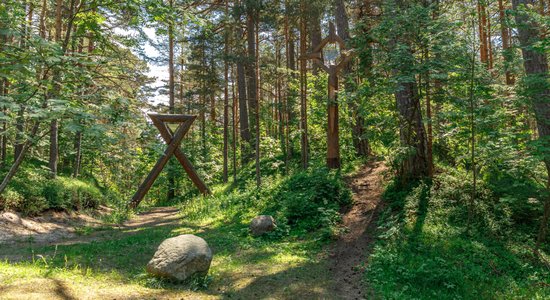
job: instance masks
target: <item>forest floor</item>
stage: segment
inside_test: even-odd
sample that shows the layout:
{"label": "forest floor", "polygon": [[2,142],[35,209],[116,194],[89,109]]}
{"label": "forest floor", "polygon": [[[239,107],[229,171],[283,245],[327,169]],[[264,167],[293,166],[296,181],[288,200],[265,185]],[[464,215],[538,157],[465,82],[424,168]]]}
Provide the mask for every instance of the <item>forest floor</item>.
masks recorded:
{"label": "forest floor", "polygon": [[[386,167],[381,163],[372,163],[363,167],[347,180],[353,192],[354,204],[344,212],[343,222],[347,230],[338,240],[327,247],[321,245],[315,240],[291,239],[281,242],[252,238],[247,233],[248,219],[232,220],[211,218],[200,221],[187,222],[178,207],[158,207],[137,215],[121,225],[113,226],[98,225],[92,218],[76,222],[56,222],[54,218],[31,220],[36,228],[41,228],[39,223],[54,224],[49,231],[34,233],[20,231],[19,239],[15,233],[11,239],[4,239],[0,248],[0,299],[97,299],[101,298],[122,299],[297,299],[364,299],[367,288],[362,284],[364,267],[376,228],[375,220],[381,207],[380,196],[382,189],[381,178]],[[205,238],[212,248],[215,255],[207,282],[192,282],[184,286],[164,282],[148,276],[143,269],[161,241],[167,237],[187,233],[193,233]],[[17,224],[28,224],[29,220],[23,220]]]}
{"label": "forest floor", "polygon": [[[364,286],[363,280],[365,263],[376,235],[377,217],[383,206],[381,199],[383,188],[382,178],[387,168],[383,162],[373,162],[362,167],[358,172],[348,179],[348,184],[353,193],[353,206],[343,215],[343,224],[347,231],[334,245],[330,255],[331,259],[331,265],[330,270],[334,277],[336,293],[341,295],[346,299],[355,299],[372,298],[371,291]],[[365,291],[369,292],[365,296]]]}

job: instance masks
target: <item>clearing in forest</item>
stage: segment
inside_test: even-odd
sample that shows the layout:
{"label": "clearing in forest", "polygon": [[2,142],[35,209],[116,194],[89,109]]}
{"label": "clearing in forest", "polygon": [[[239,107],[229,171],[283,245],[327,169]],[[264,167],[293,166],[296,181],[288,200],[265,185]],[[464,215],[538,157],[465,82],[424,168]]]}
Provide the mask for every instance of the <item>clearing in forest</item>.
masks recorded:
{"label": "clearing in forest", "polygon": [[[180,298],[203,299],[255,299],[259,298],[282,299],[298,298],[311,299],[362,299],[366,289],[361,284],[364,263],[372,240],[374,220],[380,207],[381,175],[386,167],[381,163],[374,163],[363,167],[348,182],[353,191],[354,203],[344,215],[343,221],[348,230],[334,243],[326,247],[314,239],[294,238],[275,240],[251,237],[247,232],[249,217],[245,215],[231,220],[213,217],[198,221],[188,221],[179,207],[159,207],[140,214],[117,227],[90,226],[88,230],[76,230],[72,227],[53,230],[50,237],[33,240],[27,239],[2,246],[0,252],[0,278],[0,299],[92,299],[105,298],[126,299],[145,298],[166,299]],[[185,285],[172,284],[149,277],[144,271],[144,267],[162,240],[173,235],[191,233],[202,237],[209,243],[215,255],[210,273],[205,282],[191,282]],[[59,230],[73,234],[63,236]]]}

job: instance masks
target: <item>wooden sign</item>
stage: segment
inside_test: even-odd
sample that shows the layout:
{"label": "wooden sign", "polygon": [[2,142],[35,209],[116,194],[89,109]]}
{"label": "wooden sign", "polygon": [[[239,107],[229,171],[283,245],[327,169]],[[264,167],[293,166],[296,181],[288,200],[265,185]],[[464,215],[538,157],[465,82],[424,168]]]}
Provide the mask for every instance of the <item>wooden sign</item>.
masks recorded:
{"label": "wooden sign", "polygon": [[[168,162],[171,156],[174,155],[197,188],[204,194],[210,194],[210,190],[200,178],[189,160],[179,148],[180,143],[197,116],[165,114],[148,114],[154,124],[158,129],[162,137],[168,146],[151,171],[132,198],[129,204],[131,208],[137,207],[147,193],[162,170]],[[170,123],[180,124],[174,132],[166,125]]]}

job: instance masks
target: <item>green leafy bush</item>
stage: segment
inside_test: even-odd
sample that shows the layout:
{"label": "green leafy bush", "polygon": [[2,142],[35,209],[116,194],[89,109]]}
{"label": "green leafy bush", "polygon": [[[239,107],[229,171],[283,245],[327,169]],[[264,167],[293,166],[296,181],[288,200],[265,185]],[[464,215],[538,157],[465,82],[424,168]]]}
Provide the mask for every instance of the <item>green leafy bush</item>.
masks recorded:
{"label": "green leafy bush", "polygon": [[0,210],[16,210],[20,209],[24,199],[22,195],[15,191],[11,189],[7,189],[0,197]]}
{"label": "green leafy bush", "polygon": [[103,199],[103,196],[97,188],[85,182],[75,179],[58,177],[57,179],[48,181],[44,186],[42,193],[48,202],[50,208],[64,210],[92,208],[97,208]]}
{"label": "green leafy bush", "polygon": [[65,210],[76,210],[90,208],[96,208],[103,202],[105,197],[95,184],[74,178],[59,176],[55,179],[48,179],[49,173],[47,169],[31,168],[24,166],[11,183],[9,188],[0,196],[0,210],[15,210],[27,215],[34,215],[48,209]]}
{"label": "green leafy bush", "polygon": [[269,208],[270,212],[276,215],[278,221],[285,220],[290,226],[299,230],[310,231],[322,228],[332,228],[340,221],[340,216],[338,212],[342,206],[350,205],[351,201],[351,194],[338,173],[331,172],[327,169],[322,168],[317,170],[309,172],[302,172],[289,177],[281,183],[272,196],[272,206]]}

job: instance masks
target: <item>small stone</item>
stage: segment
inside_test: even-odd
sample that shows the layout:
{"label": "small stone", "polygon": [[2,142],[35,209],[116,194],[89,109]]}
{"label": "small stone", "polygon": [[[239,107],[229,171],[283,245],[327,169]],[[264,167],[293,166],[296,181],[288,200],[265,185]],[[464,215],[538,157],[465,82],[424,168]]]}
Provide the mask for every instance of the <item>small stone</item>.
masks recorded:
{"label": "small stone", "polygon": [[276,229],[276,223],[273,217],[268,215],[259,215],[252,220],[250,224],[250,230],[253,236],[259,236],[265,233],[270,232]]}

